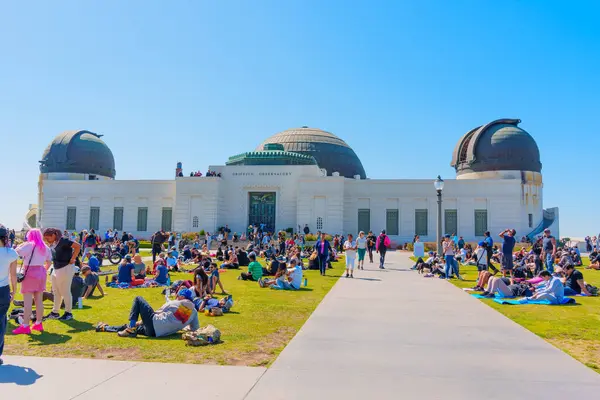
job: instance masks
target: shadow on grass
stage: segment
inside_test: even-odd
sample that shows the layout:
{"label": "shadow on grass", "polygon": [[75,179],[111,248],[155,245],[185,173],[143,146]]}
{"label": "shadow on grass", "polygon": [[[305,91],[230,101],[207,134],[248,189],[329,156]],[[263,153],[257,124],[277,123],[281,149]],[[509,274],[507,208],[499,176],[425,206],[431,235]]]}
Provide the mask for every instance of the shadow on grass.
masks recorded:
{"label": "shadow on grass", "polygon": [[29,345],[36,346],[54,345],[59,344],[63,344],[71,340],[73,338],[68,335],[49,332],[46,331],[39,335],[29,335]]}
{"label": "shadow on grass", "polygon": [[31,368],[7,364],[1,367],[0,368],[2,372],[0,375],[0,384],[11,383],[21,386],[26,386],[33,385],[43,375],[39,375],[36,371]]}

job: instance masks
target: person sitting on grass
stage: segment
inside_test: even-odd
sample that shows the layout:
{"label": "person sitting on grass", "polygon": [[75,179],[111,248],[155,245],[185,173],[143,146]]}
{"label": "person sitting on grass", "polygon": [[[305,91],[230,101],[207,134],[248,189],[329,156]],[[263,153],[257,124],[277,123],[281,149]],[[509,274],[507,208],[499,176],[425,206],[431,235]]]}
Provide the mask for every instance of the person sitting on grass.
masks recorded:
{"label": "person sitting on grass", "polygon": [[171,250],[167,255],[166,261],[167,267],[170,271],[174,271],[176,272],[179,270],[180,262],[174,255],[174,254]]}
{"label": "person sitting on grass", "polygon": [[480,280],[482,281],[485,279],[486,283],[489,278],[488,267],[487,247],[485,241],[480,241],[474,253],[473,258],[477,267],[478,273],[478,283],[473,289],[477,291],[482,290],[484,286],[480,286]]}
{"label": "person sitting on grass", "polygon": [[591,269],[600,270],[600,254],[596,253],[596,254],[592,256],[593,252],[590,256],[590,264],[587,268]]}
{"label": "person sitting on grass", "polygon": [[565,286],[564,289],[564,295],[569,296],[582,295],[591,296],[591,294],[586,287],[584,280],[583,275],[580,271],[576,270],[573,265],[567,265],[564,267],[565,277],[563,281]]}
{"label": "person sitting on grass", "polygon": [[300,289],[303,275],[303,269],[299,266],[295,260],[290,260],[289,267],[286,272],[282,274],[274,280],[270,281],[259,281],[260,287],[270,287],[271,289],[284,290],[296,290]]}
{"label": "person sitting on grass", "polygon": [[563,298],[565,293],[563,284],[560,278],[554,277],[552,275],[549,271],[546,270],[541,272],[539,276],[543,279],[544,284],[540,286],[534,295],[526,298],[529,300],[546,300],[555,305],[562,304]]}
{"label": "person sitting on grass", "polygon": [[123,259],[121,263],[118,268],[118,274],[117,279],[119,284],[126,283],[130,286],[137,286],[141,285],[145,282],[144,279],[136,279],[134,273],[134,266],[131,259],[131,255],[126,255]]}
{"label": "person sitting on grass", "polygon": [[243,280],[259,281],[263,275],[263,268],[260,263],[256,261],[256,257],[255,253],[251,253],[247,256],[250,262],[248,266],[248,272],[242,272],[240,275],[240,279]]}
{"label": "person sitting on grass", "polygon": [[160,257],[157,261],[157,263],[156,270],[154,279],[158,284],[163,285],[167,285],[169,280],[169,271],[165,264],[164,260],[161,260]]}
{"label": "person sitting on grass", "polygon": [[133,256],[134,274],[136,279],[145,279],[146,277],[146,267],[142,260],[142,258],[139,254],[135,254],[137,255]]}
{"label": "person sitting on grass", "polygon": [[209,277],[202,266],[200,266],[193,271],[194,276],[193,281],[193,286],[190,288],[194,294],[194,298],[203,298],[207,295],[211,293],[209,282]]}
{"label": "person sitting on grass", "polygon": [[83,266],[81,270],[81,274],[84,280],[86,287],[85,294],[84,292],[83,298],[86,299],[93,294],[96,288],[99,290],[101,296],[104,298],[105,294],[102,287],[99,283],[99,278],[97,273],[92,271],[89,266]]}
{"label": "person sitting on grass", "polygon": [[502,277],[498,278],[493,276],[489,278],[487,290],[482,293],[483,296],[490,297],[494,297],[497,293],[504,297],[510,297],[531,296],[533,292],[531,290],[528,284],[524,282],[517,283],[511,278]]}
{"label": "person sitting on grass", "polygon": [[160,253],[159,255],[158,253],[158,257],[155,262],[154,260],[153,267],[151,273],[148,272],[148,268],[147,270],[147,274],[156,275],[157,273],[157,268],[159,264],[165,265],[166,266],[165,254],[164,253]]}
{"label": "person sitting on grass", "polygon": [[92,272],[96,273],[100,272],[100,262],[97,253],[93,253],[89,259],[87,264],[90,268]]}
{"label": "person sitting on grass", "polygon": [[228,258],[221,266],[221,268],[226,269],[238,269],[239,265],[237,257],[233,250],[229,250],[228,253]]}
{"label": "person sitting on grass", "polygon": [[160,308],[156,312],[143,297],[137,296],[134,300],[131,309],[128,324],[120,326],[110,326],[107,324],[99,322],[96,327],[96,332],[118,332],[118,337],[135,337],[139,335],[150,337],[162,337],[172,335],[189,326],[193,332],[199,328],[198,315],[193,300],[193,295],[191,289],[183,289],[178,292],[176,300],[168,301]]}
{"label": "person sitting on grass", "polygon": [[210,265],[210,270],[211,274],[209,276],[209,288],[211,293],[215,293],[216,288],[217,284],[219,286],[221,290],[221,294],[225,295],[227,293],[224,288],[222,282],[220,278],[220,274],[218,266],[216,262],[211,262]]}

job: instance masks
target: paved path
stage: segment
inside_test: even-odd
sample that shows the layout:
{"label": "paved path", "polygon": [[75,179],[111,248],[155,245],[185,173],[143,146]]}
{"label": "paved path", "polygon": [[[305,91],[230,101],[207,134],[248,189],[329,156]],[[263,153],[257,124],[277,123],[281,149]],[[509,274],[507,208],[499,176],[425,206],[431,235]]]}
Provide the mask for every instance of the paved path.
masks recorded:
{"label": "paved path", "polygon": [[[411,265],[405,253],[391,253],[387,270],[380,271],[367,264],[368,271],[357,271],[355,280],[341,279],[270,368],[224,367],[104,361],[7,357],[8,363],[29,367],[29,371],[19,367],[0,367],[0,393],[7,398],[29,398],[38,393],[45,393],[44,399],[95,399],[135,397],[155,399],[178,393],[191,393],[194,383],[205,382],[197,386],[202,398],[235,399],[433,399],[456,400],[483,399],[536,399],[597,398],[600,391],[600,376],[523,328],[451,285],[438,279],[426,279],[407,269]],[[145,384],[133,394],[132,381],[140,377]],[[70,377],[68,385],[63,384],[65,375]]]}

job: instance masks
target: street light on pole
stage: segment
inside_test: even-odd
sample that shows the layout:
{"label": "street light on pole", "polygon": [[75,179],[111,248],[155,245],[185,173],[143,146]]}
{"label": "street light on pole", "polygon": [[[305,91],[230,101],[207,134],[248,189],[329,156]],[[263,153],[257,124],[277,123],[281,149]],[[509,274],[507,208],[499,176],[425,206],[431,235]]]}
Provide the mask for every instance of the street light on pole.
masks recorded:
{"label": "street light on pole", "polygon": [[442,226],[442,191],[444,187],[444,181],[439,174],[437,178],[434,182],[434,186],[437,193],[437,202],[438,206],[437,219],[437,245],[436,247],[438,256],[441,255],[441,248]]}

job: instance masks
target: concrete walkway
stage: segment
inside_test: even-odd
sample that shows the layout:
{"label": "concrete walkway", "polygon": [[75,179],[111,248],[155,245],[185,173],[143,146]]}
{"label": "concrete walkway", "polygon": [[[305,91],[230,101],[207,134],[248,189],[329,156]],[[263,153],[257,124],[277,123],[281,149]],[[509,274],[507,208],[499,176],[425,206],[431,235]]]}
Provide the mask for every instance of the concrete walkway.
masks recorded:
{"label": "concrete walkway", "polygon": [[[40,393],[46,399],[160,398],[178,393],[190,395],[195,387],[199,397],[221,399],[438,399],[451,400],[488,399],[537,399],[596,398],[600,390],[600,376],[567,355],[485,305],[444,281],[424,278],[408,269],[411,263],[406,254],[391,252],[385,272],[367,263],[368,270],[357,271],[354,279],[341,279],[270,368],[225,367],[105,361],[6,357],[9,366],[0,367],[0,393],[7,398],[32,398]],[[141,379],[144,385],[131,385],[137,379]]]}

